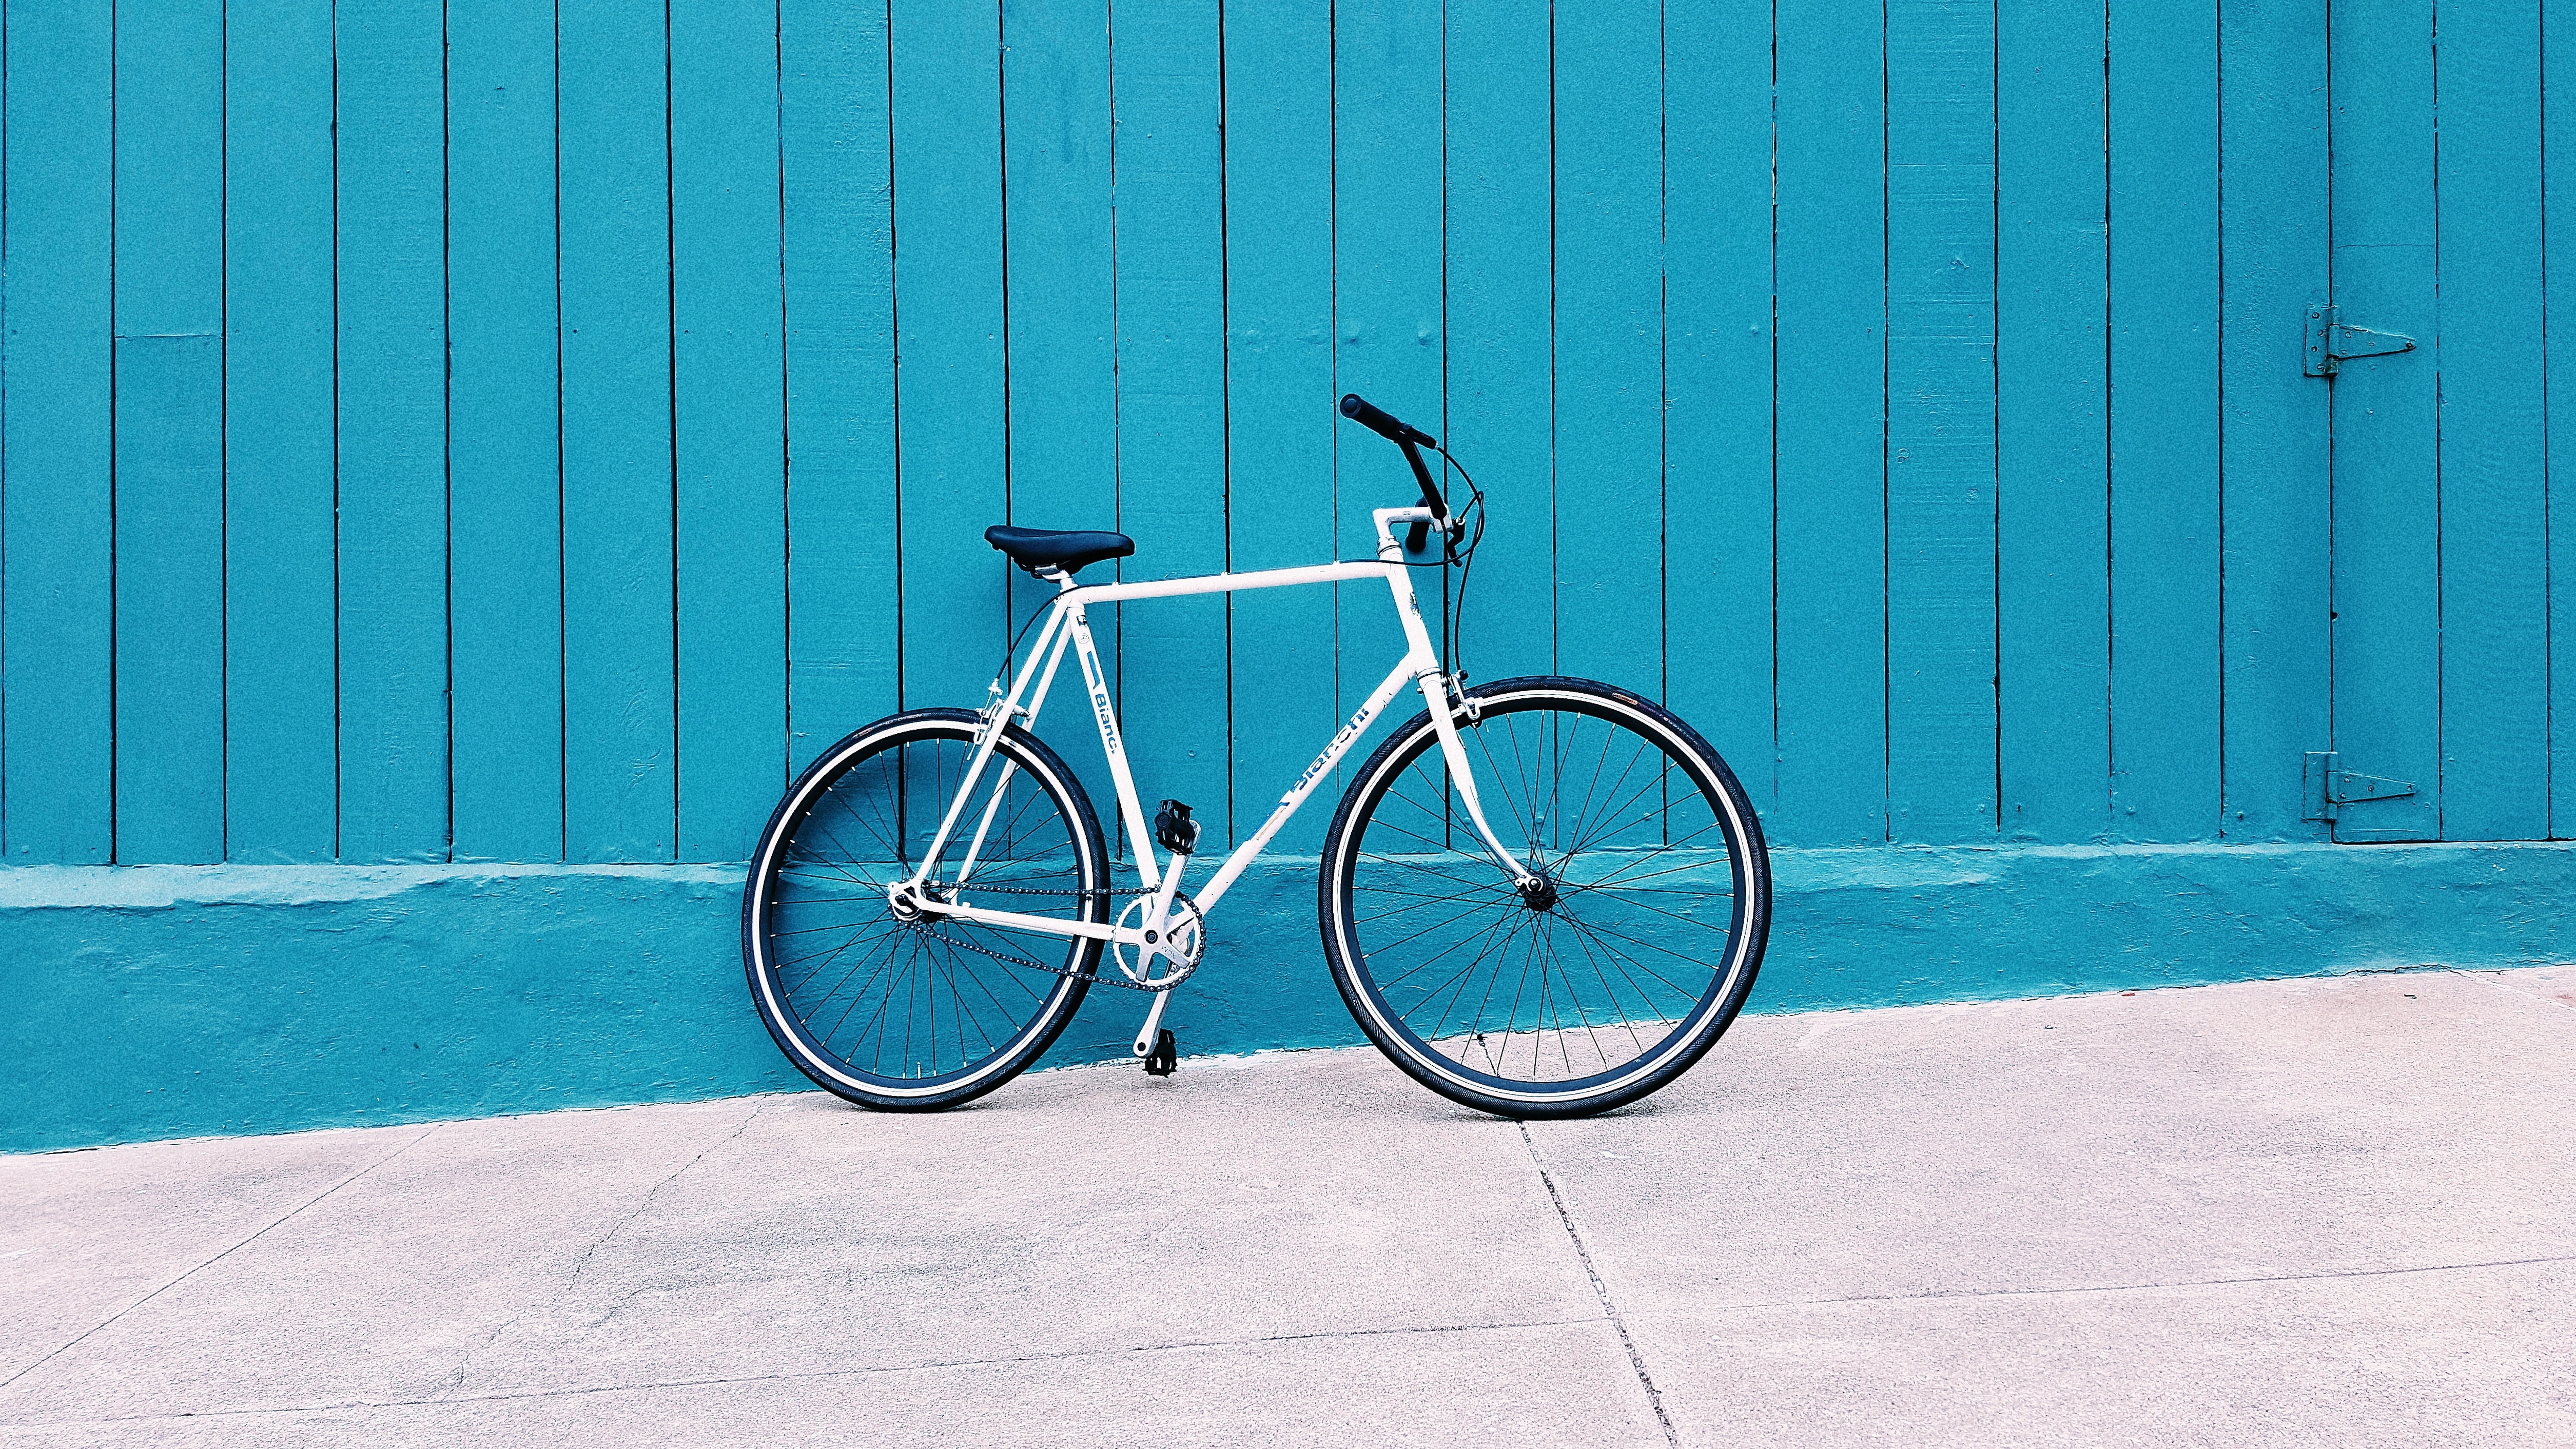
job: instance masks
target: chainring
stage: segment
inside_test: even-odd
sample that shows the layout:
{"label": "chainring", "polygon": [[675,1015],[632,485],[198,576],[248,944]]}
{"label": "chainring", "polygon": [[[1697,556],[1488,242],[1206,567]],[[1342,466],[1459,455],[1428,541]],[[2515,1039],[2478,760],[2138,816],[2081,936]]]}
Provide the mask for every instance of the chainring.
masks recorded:
{"label": "chainring", "polygon": [[[1122,974],[1139,988],[1151,991],[1170,990],[1195,971],[1205,955],[1207,933],[1201,912],[1185,893],[1174,893],[1165,924],[1165,940],[1156,952],[1170,967],[1161,977],[1151,975],[1150,963],[1139,948],[1118,940],[1108,942],[1108,952]],[[1119,929],[1137,929],[1150,910],[1156,893],[1148,893],[1132,898],[1115,921]]]}

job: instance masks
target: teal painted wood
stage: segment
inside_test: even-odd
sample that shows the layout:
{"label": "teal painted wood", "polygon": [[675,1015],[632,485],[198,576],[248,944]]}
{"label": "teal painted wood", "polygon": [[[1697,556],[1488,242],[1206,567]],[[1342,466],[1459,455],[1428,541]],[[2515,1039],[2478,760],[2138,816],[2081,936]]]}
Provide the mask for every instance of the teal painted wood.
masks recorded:
{"label": "teal painted wood", "polygon": [[1945,844],[1992,840],[1997,832],[1997,524],[1995,6],[1959,0],[1894,0],[1887,10],[1888,242],[1887,648],[1889,833],[1896,840]]}
{"label": "teal painted wood", "polygon": [[[290,0],[236,0],[225,28],[224,389],[225,521],[225,756],[228,857],[249,862],[327,861],[336,855],[339,812],[336,713],[334,278],[331,14]],[[553,770],[560,751],[548,747],[523,769]]]}
{"label": "teal painted wood", "polygon": [[1885,292],[1882,37],[1876,15],[1819,0],[1785,0],[1778,12],[1777,612],[1778,790],[1775,842],[1791,844],[1876,844],[1886,836],[1886,654],[1884,439]]}
{"label": "teal painted wood", "polygon": [[220,13],[190,0],[140,0],[117,8],[118,120],[116,147],[116,648],[117,832],[121,851],[141,860],[212,863],[224,859],[223,208],[223,29]]}
{"label": "teal painted wood", "polygon": [[581,220],[561,238],[566,850],[574,861],[670,860],[675,856],[674,511],[670,257],[665,11],[642,0],[575,0],[559,9],[561,215]]}
{"label": "teal painted wood", "polygon": [[[1217,573],[1228,567],[1225,300],[1222,14],[1213,0],[1140,8],[1122,11],[1111,41],[1116,93],[1118,451],[1121,510],[1139,544],[1133,571],[1153,577]],[[1232,838],[1227,599],[1212,596],[1148,601],[1125,607],[1121,624],[1122,719],[1141,797],[1176,798],[1193,805],[1209,844]]]}
{"label": "teal painted wood", "polygon": [[0,804],[7,812],[0,846],[10,864],[104,864],[114,858],[112,503],[110,431],[112,300],[112,8],[93,0],[78,5],[7,5],[5,107],[5,273],[0,275],[0,316],[5,316],[5,491],[0,491],[0,547],[5,553],[5,591],[0,602]]}
{"label": "teal painted wood", "polygon": [[2549,657],[2544,357],[2532,310],[2534,285],[2542,273],[2540,5],[2537,0],[2500,0],[2440,11],[2437,49],[2438,147],[2439,420],[2442,838],[2454,840],[2534,839],[2548,835],[2547,794],[2532,784],[2547,778],[2550,701],[2546,671],[2533,665]]}
{"label": "teal painted wood", "polygon": [[[224,858],[222,348],[219,334],[119,338],[116,349],[118,435],[117,622],[118,838],[135,859],[207,864]],[[209,207],[205,228],[220,230]]]}
{"label": "teal painted wood", "polygon": [[564,858],[564,617],[556,187],[555,29],[553,13],[502,0],[451,0],[449,8],[448,161],[450,497],[459,526],[451,531],[455,853],[460,859],[557,860]]}
{"label": "teal painted wood", "polygon": [[981,539],[984,528],[1008,518],[1005,328],[1002,274],[998,16],[927,0],[896,4],[891,22],[900,472],[903,700],[906,707],[979,706],[1008,640],[1006,562]]}
{"label": "teal painted wood", "polygon": [[[1488,523],[1460,612],[1462,662],[1476,681],[1555,672],[1558,662],[1555,593],[1558,535],[1554,373],[1554,158],[1550,123],[1554,34],[1544,0],[1476,0],[1450,6],[1446,59],[1446,314],[1451,336],[1444,441],[1471,471],[1487,496]],[[1350,430],[1342,443],[1365,463],[1383,446],[1369,435]]]}
{"label": "teal painted wood", "polygon": [[2439,496],[2434,83],[2430,0],[2340,0],[2332,31],[2332,297],[2352,324],[2416,337],[2419,352],[2348,361],[2332,381],[2334,452],[2334,744],[2342,769],[2415,783],[2415,796],[2348,806],[2336,824],[2337,839],[2436,839],[2440,830]]}
{"label": "teal painted wood", "polygon": [[[1309,7],[1252,5],[1230,8],[1225,17],[1226,173],[1246,180],[1226,187],[1228,550],[1236,569],[1300,566],[1330,560],[1335,555],[1334,462],[1339,418],[1334,409],[1333,256],[1330,232],[1312,220],[1332,213],[1332,35],[1329,14]],[[1233,797],[1239,832],[1255,830],[1337,727],[1334,592],[1328,587],[1248,592],[1232,598]],[[1281,851],[1317,851],[1330,816],[1320,800],[1298,814],[1275,839]]]}
{"label": "teal painted wood", "polygon": [[347,861],[440,860],[449,854],[447,567],[442,7],[423,0],[337,17],[337,292],[340,857]]}
{"label": "teal painted wood", "polygon": [[819,0],[783,0],[780,13],[783,264],[786,305],[790,768],[802,768],[815,753],[858,726],[898,708],[901,699],[890,155],[886,14]]}
{"label": "teal painted wood", "polygon": [[[1112,207],[1109,16],[1105,0],[1012,0],[1003,7],[1003,87],[1010,390],[1009,467],[1011,520],[1026,527],[1115,530],[1120,522],[1114,242]],[[1076,669],[1037,728],[1080,776],[1113,842],[1119,838],[1114,790]],[[1012,619],[1025,623],[1055,591],[1054,586],[1008,570]],[[1088,614],[1105,669],[1116,675],[1118,609],[1107,605]],[[1114,578],[1117,564],[1086,569],[1086,578]]]}
{"label": "teal painted wood", "polygon": [[1772,62],[1768,0],[1733,1],[1668,9],[1665,14],[1666,239],[1665,450],[1666,700],[1720,750],[1764,813],[1774,799],[1773,593]]}
{"label": "teal painted wood", "polygon": [[[2576,648],[2557,647],[2560,640],[2576,640],[2576,428],[2563,425],[2576,415],[2576,368],[2560,366],[2545,370],[2545,417],[2561,423],[2547,430],[2546,472],[2549,519],[2549,587],[2547,626],[2552,644],[2548,664],[2550,695],[2549,835],[2554,839],[2576,835]],[[2544,252],[2541,320],[2546,337],[2576,337],[2576,268],[2566,264],[2571,239],[2576,239],[2576,106],[2549,104],[2543,92],[2543,222],[2554,243]],[[2576,76],[2576,26],[2544,27],[2540,52],[2544,76]]]}
{"label": "teal painted wood", "polygon": [[2322,840],[2286,764],[2331,739],[2331,387],[2289,363],[2304,347],[2304,309],[2321,297],[2328,269],[2326,16],[2323,7],[2300,0],[2268,0],[2222,11],[2222,227],[2225,244],[2222,465],[2225,471],[2225,837],[2254,840]]}
{"label": "teal painted wood", "polygon": [[2014,840],[2085,844],[2107,838],[2110,749],[2106,297],[2105,10],[2100,3],[2052,0],[1997,11],[1996,371],[1997,401],[1997,766],[2003,835]]}
{"label": "teal painted wood", "polygon": [[1604,680],[1655,698],[1663,697],[1663,350],[1663,108],[1646,103],[1662,91],[1661,12],[1653,0],[1624,0],[1555,14],[1555,302],[1556,453],[1560,522],[1556,542],[1558,665],[1567,674]]}
{"label": "teal painted wood", "polygon": [[2115,840],[2199,839],[2217,834],[2220,808],[2219,300],[2216,4],[2114,0],[2109,20],[2110,317],[2112,835]]}
{"label": "teal painted wood", "polygon": [[[1440,198],[1443,194],[1441,72],[1432,42],[1440,33],[1440,8],[1424,0],[1365,0],[1334,6],[1334,64],[1336,392],[1357,392],[1382,408],[1433,432],[1445,390]],[[1336,431],[1336,514],[1339,557],[1370,558],[1376,549],[1370,510],[1417,504],[1419,493],[1395,447],[1347,422]],[[1372,581],[1335,586],[1340,654],[1339,705],[1352,712],[1403,653],[1406,644],[1384,589]],[[1439,573],[1426,571],[1415,579],[1424,618],[1435,625],[1445,604]]]}
{"label": "teal painted wood", "polygon": [[787,778],[784,398],[780,266],[778,11],[754,0],[698,0],[670,10],[675,450],[678,855],[685,860],[745,859]]}
{"label": "teal painted wood", "polygon": [[[168,162],[215,134],[177,86],[135,79],[167,124],[124,131],[126,248],[111,250],[106,10],[13,14],[10,55],[0,854],[9,859],[559,857],[570,793],[576,858],[731,854],[788,762],[898,702],[907,649],[920,702],[973,701],[1005,638],[1004,566],[976,537],[987,522],[1128,526],[1144,550],[1127,577],[1365,554],[1368,509],[1410,497],[1395,454],[1327,411],[1354,389],[1455,439],[1496,500],[1463,661],[1482,678],[1559,665],[1660,686],[1737,761],[1789,842],[1973,838],[1996,806],[2012,839],[2100,839],[2118,740],[2119,839],[2317,839],[2298,798],[2298,755],[2331,744],[2349,768],[2418,782],[2413,802],[2351,807],[2344,837],[2494,836],[2548,831],[2554,738],[2544,361],[2532,328],[2544,179],[2531,6],[2448,17],[2441,187],[2433,174],[2431,12],[2354,2],[2338,14],[2334,293],[2348,321],[2427,338],[2417,354],[2351,361],[2332,384],[2289,367],[2304,306],[2326,295],[2323,8],[2268,0],[2190,11],[1902,2],[1885,20],[1823,8],[1548,11],[1491,0],[1128,18],[1121,214],[1112,225],[1109,10],[1098,0],[1015,0],[992,17],[904,11],[892,87],[884,15],[688,8],[665,97],[662,17],[583,6],[566,16],[565,326],[556,321],[552,22],[468,5],[447,20],[415,7],[320,18],[252,10],[127,9],[135,77],[225,25],[222,161]],[[1222,604],[1159,604],[1125,621],[1162,652],[1130,678],[1153,790],[1263,806],[1398,645],[1379,594],[1353,588]],[[904,421],[896,446],[894,180],[906,177]],[[1180,715],[1232,690],[1314,710],[1186,729]],[[1663,519],[1650,589],[1612,513]],[[1661,623],[1602,605],[1605,560],[1622,597],[1668,596]],[[115,845],[112,757],[142,771]],[[556,349],[572,356],[571,435],[556,434]],[[185,320],[223,259],[220,319]],[[227,186],[219,247],[204,220],[211,174]]]}

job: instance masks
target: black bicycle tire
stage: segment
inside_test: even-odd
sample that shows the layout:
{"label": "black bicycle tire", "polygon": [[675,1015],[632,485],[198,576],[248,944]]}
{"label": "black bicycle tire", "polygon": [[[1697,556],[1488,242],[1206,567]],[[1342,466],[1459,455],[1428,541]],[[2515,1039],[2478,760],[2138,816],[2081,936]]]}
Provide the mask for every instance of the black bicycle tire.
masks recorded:
{"label": "black bicycle tire", "polygon": [[1328,829],[1319,866],[1318,925],[1335,985],[1362,1031],[1388,1060],[1426,1088],[1462,1105],[1513,1120],[1586,1117],[1627,1105],[1667,1086],[1699,1062],[1731,1026],[1753,986],[1767,944],[1772,894],[1766,841],[1749,798],[1723,758],[1689,725],[1655,702],[1598,681],[1551,675],[1498,680],[1466,692],[1479,705],[1527,696],[1553,694],[1590,699],[1610,710],[1649,721],[1707,774],[1726,807],[1720,818],[1734,870],[1736,904],[1731,937],[1734,962],[1716,975],[1678,1046],[1639,1057],[1643,1069],[1577,1095],[1527,1091],[1505,1096],[1424,1060],[1414,1047],[1379,1019],[1352,915],[1353,846],[1364,830],[1355,828],[1355,817],[1380,803],[1402,765],[1437,738],[1427,710],[1392,732],[1355,772]]}
{"label": "black bicycle tire", "polygon": [[[884,717],[854,731],[819,754],[784,793],[761,834],[748,869],[742,912],[742,953],[747,984],[756,1012],[783,1056],[814,1084],[857,1105],[880,1111],[911,1112],[946,1110],[979,1098],[1012,1080],[1051,1047],[1080,1009],[1102,950],[1098,939],[1083,939],[1073,974],[1043,1008],[1048,1019],[975,1077],[944,1091],[913,1094],[872,1089],[814,1060],[797,1030],[783,1023],[776,991],[764,988],[765,963],[760,932],[765,882],[776,869],[790,835],[783,832],[793,813],[808,807],[826,784],[879,748],[910,741],[896,738],[917,732],[922,738],[952,738],[959,727],[969,734],[981,725],[981,716],[963,709],[922,709]],[[1089,919],[1107,921],[1108,853],[1092,802],[1069,766],[1041,739],[1011,724],[996,749],[1037,777],[1067,815],[1089,874],[1083,905]]]}

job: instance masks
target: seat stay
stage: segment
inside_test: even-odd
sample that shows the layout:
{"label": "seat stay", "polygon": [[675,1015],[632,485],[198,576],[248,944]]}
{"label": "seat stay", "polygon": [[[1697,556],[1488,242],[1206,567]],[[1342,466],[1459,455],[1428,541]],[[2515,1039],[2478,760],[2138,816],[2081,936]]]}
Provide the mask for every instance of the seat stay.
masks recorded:
{"label": "seat stay", "polygon": [[[1038,684],[1036,699],[1041,701],[1063,651],[1064,616],[1059,603],[1033,647],[1032,657],[1054,647],[1042,676],[1023,675],[1009,692],[988,704],[970,762],[915,872],[889,894],[916,894],[933,874],[1009,720],[1022,713],[1019,700],[1035,678]],[[985,812],[984,823],[988,827],[993,809],[1009,777],[1006,772]],[[974,853],[981,848],[985,830],[978,828],[965,868],[970,870]],[[1034,725],[1035,711],[1033,707],[1024,715]]]}

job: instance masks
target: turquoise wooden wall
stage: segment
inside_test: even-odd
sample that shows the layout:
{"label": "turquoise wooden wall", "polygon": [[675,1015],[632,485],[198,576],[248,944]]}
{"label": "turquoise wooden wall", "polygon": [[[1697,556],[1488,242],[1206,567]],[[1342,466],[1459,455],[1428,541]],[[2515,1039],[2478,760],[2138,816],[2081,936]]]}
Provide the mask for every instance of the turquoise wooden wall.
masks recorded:
{"label": "turquoise wooden wall", "polygon": [[[1,26],[0,855],[10,862],[736,860],[791,770],[849,727],[899,706],[976,702],[1030,593],[979,540],[988,522],[1126,529],[1131,578],[1361,555],[1369,508],[1409,494],[1393,451],[1333,418],[1348,389],[1442,434],[1490,493],[1493,523],[1464,617],[1475,676],[1562,669],[1658,693],[1718,742],[1786,845],[2326,839],[2301,808],[2305,751],[2420,785],[2381,834],[2513,839],[2570,833],[2576,773],[2551,721],[2576,672],[2549,649],[2570,527],[2550,522],[2555,460],[2543,222],[2565,203],[2537,0],[2446,10],[2438,47],[2428,1],[2305,0],[1602,3],[1006,0],[1002,5],[459,0],[10,0]],[[1131,606],[1114,645],[1141,787],[1247,829],[1394,653],[1383,600],[1349,587]],[[2303,312],[2325,298],[2420,348],[2303,376]]]}

